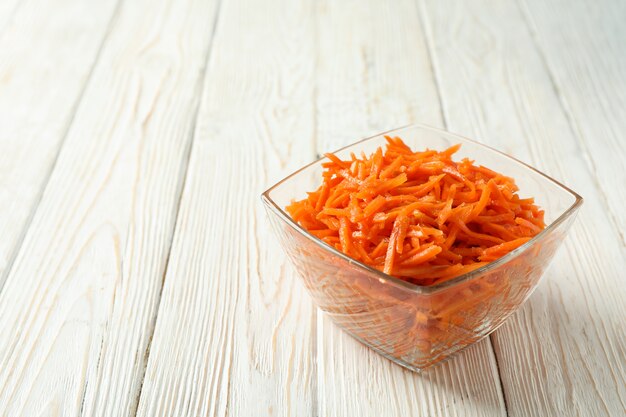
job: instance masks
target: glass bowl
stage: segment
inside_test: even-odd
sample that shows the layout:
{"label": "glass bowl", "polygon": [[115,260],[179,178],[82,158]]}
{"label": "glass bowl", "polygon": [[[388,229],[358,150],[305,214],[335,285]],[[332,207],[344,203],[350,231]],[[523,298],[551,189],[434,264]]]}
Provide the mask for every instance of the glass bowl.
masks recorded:
{"label": "glass bowl", "polygon": [[315,190],[321,184],[322,160],[314,162],[285,178],[262,194],[271,224],[281,244],[315,302],[338,325],[355,338],[394,362],[415,371],[423,370],[442,361],[454,353],[489,335],[520,307],[538,285],[539,280],[566,234],[583,200],[579,195],[548,176],[513,158],[479,143],[445,131],[421,125],[411,125],[362,140],[337,151],[337,157],[348,159],[351,152],[369,154],[385,144],[384,135],[400,136],[413,150],[433,149],[441,150],[458,143],[463,144],[455,158],[469,157],[477,163],[516,179],[521,197],[534,197],[537,204],[544,209],[547,227],[533,239],[499,259],[471,272],[434,286],[419,286],[395,278],[351,258],[310,234],[295,222],[284,209],[292,200],[306,197],[306,192]]}

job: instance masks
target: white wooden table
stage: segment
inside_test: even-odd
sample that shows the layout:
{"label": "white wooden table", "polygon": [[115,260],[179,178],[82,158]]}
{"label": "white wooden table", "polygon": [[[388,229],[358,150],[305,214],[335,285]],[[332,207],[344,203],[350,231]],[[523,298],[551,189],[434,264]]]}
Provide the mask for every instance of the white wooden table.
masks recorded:
{"label": "white wooden table", "polygon": [[[385,0],[3,0],[0,4],[0,404],[0,416],[620,416],[626,414],[626,7],[624,0]],[[269,230],[258,196],[266,187],[320,154],[365,136],[412,122],[421,122],[477,138],[535,166],[574,188],[587,199],[576,223],[540,287],[522,309],[490,337],[426,374],[413,374],[384,359],[345,335],[314,307]]]}

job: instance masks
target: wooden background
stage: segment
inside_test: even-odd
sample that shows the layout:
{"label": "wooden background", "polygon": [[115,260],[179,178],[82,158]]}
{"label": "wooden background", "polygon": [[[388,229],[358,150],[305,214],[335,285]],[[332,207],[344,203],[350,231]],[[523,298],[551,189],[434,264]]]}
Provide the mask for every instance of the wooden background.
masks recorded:
{"label": "wooden background", "polygon": [[[626,414],[626,2],[621,0],[53,0],[1,0],[0,5],[0,416],[619,416]],[[314,307],[270,232],[258,195],[271,184],[322,153],[369,135],[412,122],[439,126],[481,140],[531,164],[575,189],[586,199],[576,223],[540,287],[521,311],[490,337],[428,373],[417,375],[394,365],[346,336]]]}

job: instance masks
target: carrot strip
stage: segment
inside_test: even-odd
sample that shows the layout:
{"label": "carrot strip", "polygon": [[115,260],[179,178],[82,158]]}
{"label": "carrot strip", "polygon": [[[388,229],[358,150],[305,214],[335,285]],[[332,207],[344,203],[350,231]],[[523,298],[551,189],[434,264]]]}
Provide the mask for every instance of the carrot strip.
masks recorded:
{"label": "carrot strip", "polygon": [[351,254],[350,253],[352,246],[350,227],[348,221],[346,217],[341,217],[340,222],[339,237],[342,251],[347,254]]}
{"label": "carrot strip", "polygon": [[417,253],[408,259],[402,262],[401,266],[407,266],[418,265],[423,263],[431,259],[437,255],[442,252],[442,247],[435,245],[433,245],[428,247]]}
{"label": "carrot strip", "polygon": [[530,239],[529,237],[525,237],[506,242],[486,249],[482,252],[484,253],[478,258],[482,261],[492,261],[497,259],[520,246],[529,241]]}
{"label": "carrot strip", "polygon": [[[396,252],[402,255],[404,244],[404,240],[406,236],[407,230],[409,223],[409,218],[404,214],[402,214],[397,217],[395,222],[398,224],[398,231],[396,239]],[[395,228],[395,223],[394,226]]]}
{"label": "carrot strip", "polygon": [[380,211],[387,201],[384,196],[378,195],[375,199],[370,202],[364,209],[363,212],[363,216],[366,218],[371,216]]}
{"label": "carrot strip", "polygon": [[333,162],[341,167],[345,169],[348,168],[349,168],[350,164],[347,164],[349,163],[343,161],[332,153],[326,153],[325,156]]}

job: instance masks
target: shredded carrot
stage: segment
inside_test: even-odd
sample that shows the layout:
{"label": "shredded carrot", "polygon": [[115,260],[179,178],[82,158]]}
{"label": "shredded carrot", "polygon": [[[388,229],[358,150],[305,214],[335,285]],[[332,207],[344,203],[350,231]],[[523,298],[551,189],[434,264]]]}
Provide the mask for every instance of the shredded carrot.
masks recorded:
{"label": "shredded carrot", "polygon": [[451,158],[461,145],[455,145],[440,152],[432,150],[413,152],[399,137],[387,137],[386,149],[379,148],[370,156],[351,156],[351,160],[343,160],[331,153],[326,154],[328,161],[324,162],[323,184],[305,199],[293,202],[286,208],[293,219],[317,237],[355,259],[396,277],[420,285],[431,285],[445,281],[478,268],[501,257],[525,243],[544,229],[544,212],[535,205],[533,199],[520,199],[514,180],[466,159],[457,162]]}

